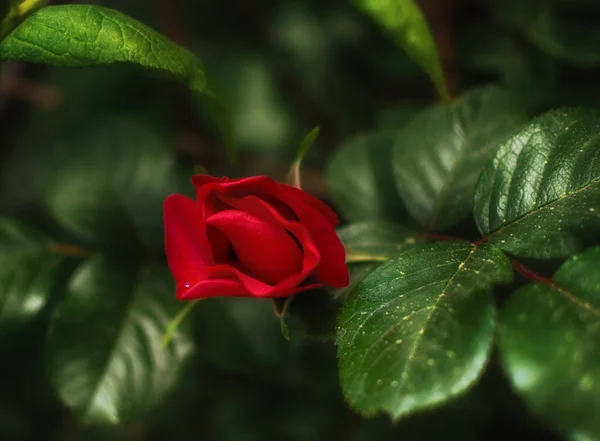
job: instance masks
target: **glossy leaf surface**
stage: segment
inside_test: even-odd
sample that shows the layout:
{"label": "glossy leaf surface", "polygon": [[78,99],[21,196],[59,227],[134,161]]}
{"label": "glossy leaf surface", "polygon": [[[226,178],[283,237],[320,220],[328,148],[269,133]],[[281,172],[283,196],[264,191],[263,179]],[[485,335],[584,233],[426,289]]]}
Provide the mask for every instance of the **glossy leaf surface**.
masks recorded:
{"label": "glossy leaf surface", "polygon": [[62,5],[42,8],[31,15],[0,44],[0,59],[33,62],[65,67],[82,67],[101,64],[122,63],[132,63],[147,68],[169,73],[186,82],[190,88],[199,93],[207,93],[208,89],[203,68],[194,55],[173,43],[158,33],[134,19],[114,10],[92,5]]}
{"label": "glossy leaf surface", "polygon": [[337,338],[340,380],[346,398],[357,411],[368,417],[381,412],[387,413],[394,419],[443,403],[462,393],[477,380],[483,369],[491,351],[494,328],[494,306],[489,290],[495,283],[508,282],[512,279],[512,269],[508,260],[498,248],[487,245],[479,247],[458,242],[416,245],[377,268],[356,286],[342,309],[338,323]]}
{"label": "glossy leaf surface", "polygon": [[504,143],[483,171],[477,185],[475,196],[475,218],[480,230],[489,242],[508,252],[525,257],[542,258],[561,258],[584,249],[600,240],[600,113],[591,110],[566,108],[549,112],[531,121]]}

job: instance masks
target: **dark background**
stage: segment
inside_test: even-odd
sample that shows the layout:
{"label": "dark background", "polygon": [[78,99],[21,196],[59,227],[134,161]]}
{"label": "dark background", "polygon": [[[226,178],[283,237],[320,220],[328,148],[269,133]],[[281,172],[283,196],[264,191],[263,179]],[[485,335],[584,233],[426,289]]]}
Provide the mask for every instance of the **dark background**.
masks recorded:
{"label": "dark background", "polygon": [[[178,388],[150,418],[123,428],[80,428],[50,390],[43,373],[43,350],[48,314],[42,316],[32,327],[0,342],[0,440],[240,440],[447,440],[555,439],[541,422],[530,416],[513,393],[494,359],[480,382],[467,396],[444,408],[418,415],[393,425],[384,417],[366,422],[347,408],[338,387],[334,343],[293,337],[290,344],[283,339],[270,302],[227,299],[206,301],[194,310],[198,350]],[[438,101],[435,91],[425,74],[348,0],[156,0],[112,0],[97,3],[128,13],[194,52],[204,62],[211,83],[232,111],[241,154],[235,175],[267,174],[282,180],[303,136],[318,124],[322,133],[304,163],[304,188],[327,201],[327,190],[322,173],[330,155],[346,141],[366,130],[395,131],[416,111]],[[172,82],[128,65],[69,70],[5,62],[0,82],[0,206],[2,213],[33,223],[49,233],[58,229],[39,205],[30,182],[50,142],[116,115],[157,132],[190,175],[198,163],[215,175],[232,174],[218,133],[198,113],[187,90]],[[563,105],[599,106],[600,3],[596,1],[498,0],[429,0],[419,2],[432,26],[452,97],[472,87],[489,83],[501,83],[531,116]],[[127,129],[115,136],[127,143]],[[92,141],[81,136],[79,149]]]}

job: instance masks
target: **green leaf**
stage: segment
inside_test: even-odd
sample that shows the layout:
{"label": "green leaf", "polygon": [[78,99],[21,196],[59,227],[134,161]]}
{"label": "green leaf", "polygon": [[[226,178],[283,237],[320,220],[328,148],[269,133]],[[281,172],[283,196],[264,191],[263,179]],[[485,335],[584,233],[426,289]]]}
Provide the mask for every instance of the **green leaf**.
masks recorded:
{"label": "green leaf", "polygon": [[441,97],[448,103],[449,99],[444,77],[434,39],[424,16],[416,2],[412,0],[356,0],[357,4],[377,22],[379,26],[392,36],[396,44],[404,49],[411,59],[417,63],[429,76],[435,85]]}
{"label": "green leaf", "polygon": [[600,404],[600,288],[600,246],[568,259],[555,274],[554,285],[530,284],[518,290],[507,302],[500,313],[499,330],[500,353],[507,372],[515,388],[534,412],[542,416],[562,430],[577,433],[577,439],[597,439],[600,435],[600,421],[597,416]]}
{"label": "green leaf", "polygon": [[63,67],[84,67],[102,64],[123,63],[130,63],[171,74],[187,83],[192,90],[204,94],[209,93],[203,67],[194,55],[170,41],[158,33],[134,19],[117,11],[98,6],[86,5],[62,5],[42,8],[29,17],[0,44],[0,59],[41,63]]}
{"label": "green leaf", "polygon": [[182,307],[178,313],[171,321],[168,325],[161,341],[162,347],[167,347],[181,324],[201,299],[197,299],[195,300],[186,302],[186,306]]}
{"label": "green leaf", "polygon": [[339,213],[348,220],[353,222],[375,219],[388,219],[403,220],[405,213],[403,205],[395,190],[393,172],[390,161],[394,137],[386,134],[374,134],[355,138],[343,144],[333,157],[326,170],[326,180],[329,188],[330,194]]}
{"label": "green leaf", "polygon": [[346,249],[346,262],[351,263],[388,260],[392,256],[405,249],[423,240],[423,236],[401,225],[380,220],[378,221],[368,221],[351,224],[340,228],[337,231],[339,237]]}
{"label": "green leaf", "polygon": [[335,290],[313,290],[296,295],[289,308],[288,315],[294,333],[322,340],[330,340],[334,338],[335,332],[335,320],[339,310],[355,287],[361,281],[382,262],[389,260],[392,256],[425,240],[422,236],[404,226],[380,220],[355,223],[340,228],[336,231],[346,250],[346,262],[349,268],[350,280],[348,287]]}
{"label": "green leaf", "polygon": [[592,110],[566,108],[551,111],[531,121],[503,144],[481,174],[475,193],[475,219],[485,239],[506,251],[520,256],[536,258],[558,258],[568,256],[600,240],[600,113]]}
{"label": "green leaf", "polygon": [[52,244],[47,238],[15,221],[7,219],[0,219],[0,332],[4,333],[17,328],[34,317],[43,309],[56,285],[60,267],[63,259],[56,250],[52,248]]}
{"label": "green leaf", "polygon": [[433,244],[415,245],[379,267],[358,284],[343,307],[338,322],[337,340],[340,380],[346,398],[354,409],[366,416],[372,416],[380,412],[386,412],[395,420],[405,415],[441,404],[466,391],[480,375],[491,352],[495,310],[490,292],[494,283],[506,283],[512,279],[512,268],[506,256],[497,248],[487,245],[478,247],[465,243],[442,242]]}
{"label": "green leaf", "polygon": [[301,178],[300,174],[301,172],[300,167],[305,155],[315,142],[318,136],[321,128],[317,126],[310,131],[303,139],[300,145],[300,147],[295,160],[293,162],[287,177],[287,183],[301,189]]}
{"label": "green leaf", "polygon": [[512,106],[507,95],[496,87],[485,87],[466,94],[450,106],[450,116],[443,106],[436,106],[422,111],[412,118],[397,135],[393,155],[393,163],[398,191],[412,216],[419,221],[430,231],[443,230],[454,225],[465,218],[472,212],[473,194],[479,174],[498,147],[524,119]]}
{"label": "green leaf", "polygon": [[171,276],[166,268],[149,266],[139,270],[102,256],[88,261],[77,270],[67,288],[64,298],[57,308],[48,338],[46,360],[49,378],[58,395],[83,423],[120,424],[143,417],[153,410],[177,380],[181,365],[192,349],[188,323],[182,323],[166,348],[161,345],[161,339],[171,321],[178,313],[181,305],[174,298]]}
{"label": "green leaf", "polygon": [[202,99],[227,139],[230,156],[234,156],[228,117],[209,89],[203,66],[192,53],[173,43],[155,31],[134,19],[114,10],[92,5],[62,5],[42,8],[31,15],[12,32],[0,45],[0,61],[10,60],[40,63],[62,67],[82,67],[118,63],[129,63],[168,74],[183,82]]}
{"label": "green leaf", "polygon": [[160,251],[164,247],[163,236],[162,203],[167,194],[178,192],[183,181],[177,173],[173,156],[168,152],[166,140],[152,129],[134,119],[118,117],[102,119],[55,142],[44,154],[49,155],[36,174],[36,182],[43,200],[58,223],[82,239],[103,244],[117,245],[131,249],[140,244]]}
{"label": "green leaf", "polygon": [[7,35],[30,14],[34,11],[42,7],[46,2],[46,0],[0,0],[0,18],[2,18],[2,22],[0,24],[0,43]]}

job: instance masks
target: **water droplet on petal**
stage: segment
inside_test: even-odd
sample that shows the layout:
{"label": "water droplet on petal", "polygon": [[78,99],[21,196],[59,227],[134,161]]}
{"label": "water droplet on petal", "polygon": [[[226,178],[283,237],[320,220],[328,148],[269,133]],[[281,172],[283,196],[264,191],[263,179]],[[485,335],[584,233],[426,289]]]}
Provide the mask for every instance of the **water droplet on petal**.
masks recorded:
{"label": "water droplet on petal", "polygon": [[190,282],[186,282],[183,284],[185,288],[189,288],[191,287],[191,283]]}

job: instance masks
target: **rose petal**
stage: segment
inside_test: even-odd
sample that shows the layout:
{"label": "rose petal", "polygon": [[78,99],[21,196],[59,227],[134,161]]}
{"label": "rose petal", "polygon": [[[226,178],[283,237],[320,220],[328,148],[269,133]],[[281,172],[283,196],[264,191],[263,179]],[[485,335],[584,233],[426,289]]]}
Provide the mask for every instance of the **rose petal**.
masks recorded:
{"label": "rose petal", "polygon": [[202,274],[207,267],[214,264],[209,245],[203,228],[199,211],[197,206],[193,200],[181,195],[173,195],[166,198],[164,205],[165,247],[169,267],[175,279],[178,284],[195,284],[202,278]]}
{"label": "rose petal", "polygon": [[197,175],[192,176],[191,180],[193,184],[196,188],[201,187],[209,183],[216,183],[227,182],[227,178],[218,178],[213,176],[197,174]]}
{"label": "rose petal", "polygon": [[247,296],[248,293],[244,286],[238,280],[220,279],[205,279],[193,285],[188,286],[182,284],[178,284],[176,297],[180,300],[190,300],[202,298],[206,298],[228,296]]}
{"label": "rose petal", "polygon": [[233,249],[231,242],[223,232],[217,228],[204,222],[204,225],[206,229],[206,236],[210,245],[214,262],[215,264],[226,263],[232,259]]}
{"label": "rose petal", "polygon": [[316,253],[320,257],[321,265],[317,274],[318,279],[324,283],[336,287],[345,287],[349,282],[344,249],[333,227],[338,224],[337,215],[323,202],[303,191],[274,181],[270,178],[265,176],[252,177],[228,181],[223,180],[209,181],[197,179],[193,181],[196,188],[197,202],[202,206],[212,192],[216,192],[219,198],[230,205],[248,195],[255,195],[269,200],[269,196],[281,201],[292,209],[298,217],[301,223],[310,231],[310,235],[318,249]]}
{"label": "rose petal", "polygon": [[333,228],[339,224],[339,220],[337,214],[326,204],[319,199],[304,191],[295,187],[283,184],[279,184],[281,187],[281,191],[287,195],[283,200],[291,202],[287,204],[293,206],[292,201],[300,200],[309,205],[320,213]]}
{"label": "rose petal", "polygon": [[301,246],[303,252],[302,271],[277,284],[277,288],[281,290],[291,289],[303,283],[309,276],[313,274],[321,261],[318,250],[311,237],[307,229],[300,223],[296,221],[289,221],[281,217],[278,211],[261,199],[255,196],[248,196],[231,203],[237,208],[252,214],[262,219],[267,222],[280,225],[288,231],[297,239]]}
{"label": "rose petal", "polygon": [[194,177],[192,181],[196,189],[198,203],[202,203],[212,191],[217,191],[221,193],[228,193],[238,198],[249,195],[264,196],[270,196],[281,201],[292,208],[295,212],[294,206],[294,202],[301,201],[309,205],[322,215],[332,227],[339,225],[339,220],[337,214],[325,203],[305,191],[289,185],[279,183],[266,176],[254,176],[230,181],[225,178],[221,179],[214,178],[211,180],[201,174],[198,178]]}
{"label": "rose petal", "polygon": [[[295,211],[301,225],[305,226],[312,238],[310,242],[316,245],[316,252],[320,257],[320,265],[316,272],[317,279],[327,285],[340,288],[345,287],[349,284],[349,275],[345,260],[345,250],[339,239],[335,230],[329,221],[322,216],[320,212],[311,205],[299,199],[290,199],[286,201]],[[256,210],[257,206],[265,207],[266,203],[259,204],[260,198],[253,196],[248,196],[237,201],[231,200],[227,193],[220,196],[230,205],[236,208],[248,211],[259,216],[269,211],[263,211],[260,215]],[[242,201],[254,200],[254,206]]]}
{"label": "rose petal", "polygon": [[218,265],[210,268],[208,272],[211,278],[218,280],[229,280],[234,279],[240,282],[244,289],[242,296],[261,298],[268,298],[287,297],[306,290],[324,286],[320,283],[316,283],[308,285],[296,286],[293,282],[293,277],[275,286],[265,284],[258,280],[251,277],[230,265]]}
{"label": "rose petal", "polygon": [[342,288],[348,286],[349,282],[349,274],[347,266],[345,262],[345,250],[333,226],[312,206],[301,201],[295,203],[294,209],[299,217],[300,221],[308,230],[312,237],[321,257],[321,263],[317,271],[317,279],[325,284],[333,287]]}
{"label": "rose petal", "polygon": [[276,284],[282,280],[302,270],[302,251],[294,239],[287,231],[276,224],[266,222],[246,212],[235,210],[223,210],[208,218],[205,222],[221,230],[231,242],[241,266],[250,275],[262,281],[272,284]]}

